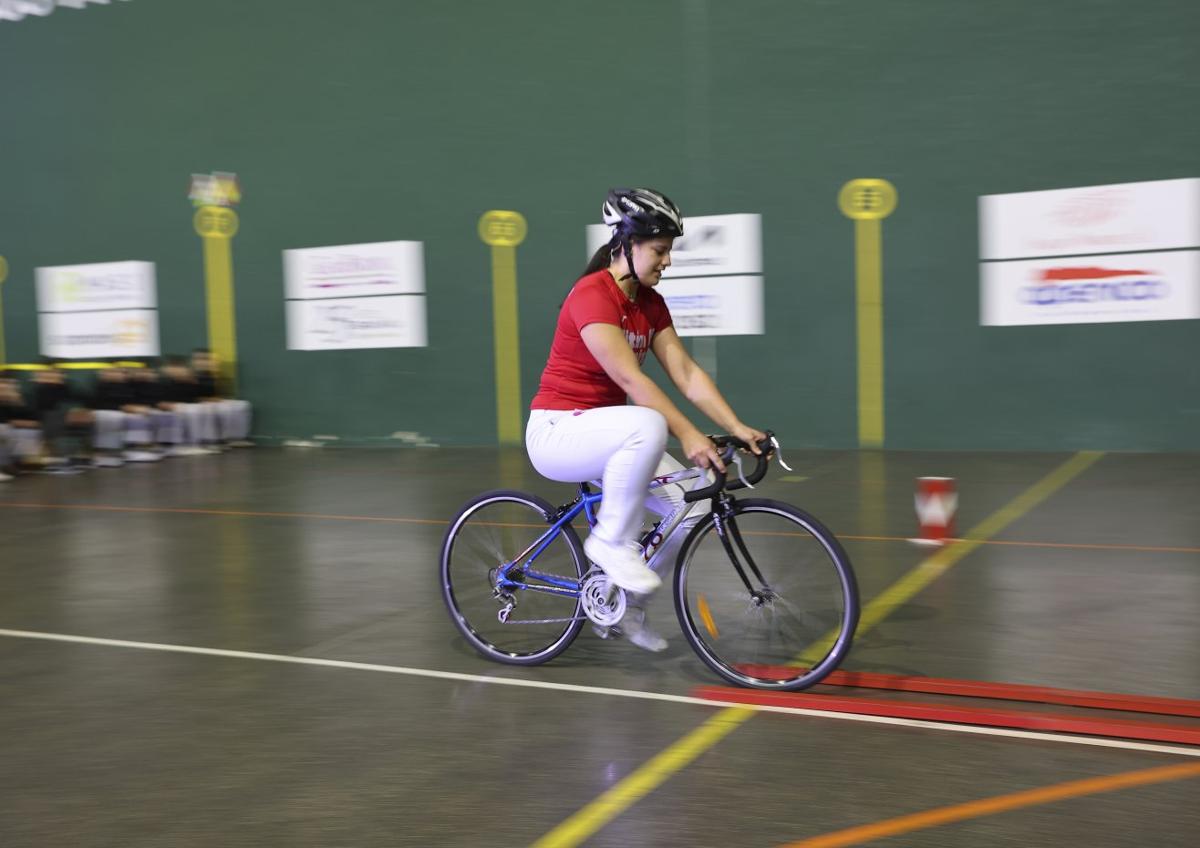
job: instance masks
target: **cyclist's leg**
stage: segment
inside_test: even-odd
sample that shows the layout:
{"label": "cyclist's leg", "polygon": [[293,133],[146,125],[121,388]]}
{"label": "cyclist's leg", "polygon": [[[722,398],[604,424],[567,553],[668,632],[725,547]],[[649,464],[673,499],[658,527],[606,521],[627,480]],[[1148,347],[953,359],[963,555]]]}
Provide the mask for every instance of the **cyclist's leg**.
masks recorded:
{"label": "cyclist's leg", "polygon": [[[655,652],[665,650],[668,646],[667,640],[649,625],[646,610],[650,595],[627,593],[627,612],[618,626],[619,631],[631,642],[639,647]],[[674,533],[661,546],[655,558],[655,569],[661,573],[671,568],[683,540],[694,526],[712,510],[708,501],[701,501],[694,504]],[[646,496],[644,503],[645,507],[661,518],[666,518],[680,505],[687,490],[686,484],[672,484],[655,490]],[[664,476],[685,469],[682,464],[669,454],[663,453],[652,476]]]}
{"label": "cyclist's leg", "polygon": [[[711,511],[711,503],[707,500],[702,500],[693,504],[680,525],[668,540],[662,545],[656,558],[656,569],[661,572],[673,565],[677,554],[689,531]],[[688,481],[658,488],[645,497],[645,507],[664,519],[684,502],[684,496],[694,481]],[[661,458],[653,476],[660,477],[683,470],[685,466],[669,454],[664,453]]]}
{"label": "cyclist's leg", "polygon": [[617,584],[630,591],[652,591],[661,582],[643,563],[636,547],[646,489],[663,454],[667,432],[665,420],[657,411],[635,406],[602,407],[579,412],[534,410],[527,427],[526,444],[531,462],[541,475],[566,483],[601,478],[604,494],[597,515],[597,523],[584,547],[590,558],[600,564]]}

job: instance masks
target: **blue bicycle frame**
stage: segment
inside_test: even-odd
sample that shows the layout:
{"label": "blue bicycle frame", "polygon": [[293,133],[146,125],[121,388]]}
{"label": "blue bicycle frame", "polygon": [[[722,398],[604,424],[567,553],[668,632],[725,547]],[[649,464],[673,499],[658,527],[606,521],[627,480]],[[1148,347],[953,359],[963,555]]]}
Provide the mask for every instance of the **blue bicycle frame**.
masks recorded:
{"label": "blue bicycle frame", "polygon": [[[579,581],[536,571],[531,567],[538,557],[560,534],[564,525],[568,524],[583,511],[590,526],[595,524],[594,506],[602,499],[602,493],[591,491],[586,484],[580,484],[580,495],[552,525],[528,548],[510,562],[501,567],[496,584],[497,590],[532,590],[578,598],[581,589]],[[534,578],[547,585],[532,585],[511,580],[508,575],[515,568],[521,568],[522,578]]]}
{"label": "blue bicycle frame", "polygon": [[[547,530],[524,551],[510,562],[502,566],[497,576],[496,591],[531,590],[571,597],[579,597],[582,588],[579,581],[536,571],[531,567],[537,558],[575,517],[583,511],[590,527],[596,524],[595,506],[602,498],[602,492],[593,492],[585,482],[579,485],[580,495],[573,503],[560,509],[560,515]],[[673,532],[694,504],[682,503],[653,530],[642,543],[643,551],[656,551]],[[649,487],[650,491],[670,484],[703,477],[703,473],[695,467],[653,479]],[[509,577],[512,570],[520,568],[521,580],[514,580]],[[545,585],[531,585],[524,582],[526,578],[536,579]],[[648,559],[653,568],[654,552]]]}

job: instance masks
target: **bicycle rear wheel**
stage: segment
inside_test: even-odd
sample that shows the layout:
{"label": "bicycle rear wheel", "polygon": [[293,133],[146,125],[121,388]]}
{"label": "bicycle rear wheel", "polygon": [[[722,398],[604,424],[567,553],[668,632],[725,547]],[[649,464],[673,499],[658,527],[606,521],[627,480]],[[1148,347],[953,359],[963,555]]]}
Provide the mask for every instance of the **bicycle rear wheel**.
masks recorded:
{"label": "bicycle rear wheel", "polygon": [[[466,504],[452,520],[443,541],[440,559],[442,593],[453,622],[472,647],[487,658],[507,664],[530,665],[546,662],[565,650],[583,626],[583,612],[578,595],[550,594],[531,587],[547,585],[543,581],[525,577],[519,568],[509,573],[518,586],[497,589],[499,569],[524,553],[549,529],[549,520],[555,509],[540,497],[516,491],[502,490],[484,493]],[[565,525],[534,560],[532,569],[568,583],[576,583],[584,573],[587,561],[574,529]],[[503,618],[500,613],[511,603],[511,608]]]}
{"label": "bicycle rear wheel", "polygon": [[[741,686],[780,690],[798,690],[812,686],[838,666],[850,648],[859,613],[857,586],[848,556],[831,532],[806,512],[781,502],[763,499],[737,500],[720,530],[711,514],[691,531],[680,551],[674,584],[677,613],[686,638],[703,661],[726,680]],[[730,551],[741,568],[734,567]]]}

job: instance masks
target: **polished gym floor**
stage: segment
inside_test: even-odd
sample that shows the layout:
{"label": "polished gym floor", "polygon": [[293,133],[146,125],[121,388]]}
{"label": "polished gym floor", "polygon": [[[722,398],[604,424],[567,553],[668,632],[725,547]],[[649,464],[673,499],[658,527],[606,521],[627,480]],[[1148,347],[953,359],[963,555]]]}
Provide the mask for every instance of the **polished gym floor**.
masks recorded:
{"label": "polished gym floor", "polygon": [[[519,452],[483,449],[309,450],[261,448],[62,476],[29,475],[0,485],[0,846],[28,846],[764,846],[1192,846],[1200,843],[1200,745],[1128,738],[1121,720],[1200,730],[1200,719],[1111,713],[1109,733],[1056,732],[829,712],[811,704],[770,710],[703,700],[723,685],[682,639],[666,592],[654,599],[650,615],[672,644],[657,656],[585,631],[565,655],[536,669],[499,666],[473,653],[450,624],[438,587],[437,554],[447,520],[464,500],[487,488],[524,488],[559,504],[573,497],[570,487],[540,480]],[[1200,455],[790,452],[755,493],[802,505],[838,533],[855,564],[864,604],[863,626],[843,670],[1169,698],[1200,705]],[[914,477],[953,476],[959,489],[958,542],[940,550],[915,546]],[[812,695],[1042,711],[1096,717],[1094,710],[821,686]]]}

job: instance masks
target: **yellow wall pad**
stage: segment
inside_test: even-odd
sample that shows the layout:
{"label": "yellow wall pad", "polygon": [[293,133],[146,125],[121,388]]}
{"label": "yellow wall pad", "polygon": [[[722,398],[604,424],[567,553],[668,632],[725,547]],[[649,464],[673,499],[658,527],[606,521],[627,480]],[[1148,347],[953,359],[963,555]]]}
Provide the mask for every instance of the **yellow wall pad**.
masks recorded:
{"label": "yellow wall pad", "polygon": [[478,224],[479,238],[491,247],[495,376],[498,442],[503,445],[517,445],[523,442],[520,378],[519,333],[516,263],[516,247],[526,238],[527,222],[518,212],[504,210],[491,210],[482,216]]}
{"label": "yellow wall pad", "polygon": [[788,844],[785,848],[842,848],[941,825],[1083,796],[1190,778],[1200,777],[1200,764],[1191,763],[1149,769],[1075,781],[936,809],[832,833]]}
{"label": "yellow wall pad", "polygon": [[231,241],[238,231],[238,216],[232,209],[216,206],[200,206],[193,217],[194,230],[202,238],[204,265],[209,348],[216,356],[221,375],[228,381],[232,393],[236,396],[237,350]]}
{"label": "yellow wall pad", "polygon": [[885,439],[884,390],[882,220],[893,212],[897,203],[896,189],[889,181],[873,178],[848,181],[839,192],[838,204],[843,214],[855,221],[855,249],[858,425],[860,448],[882,447]]}
{"label": "yellow wall pad", "polygon": [[703,724],[662,752],[533,844],[532,848],[566,848],[579,845],[601,828],[686,766],[754,715],[754,711],[738,708],[727,708],[708,719]]}

